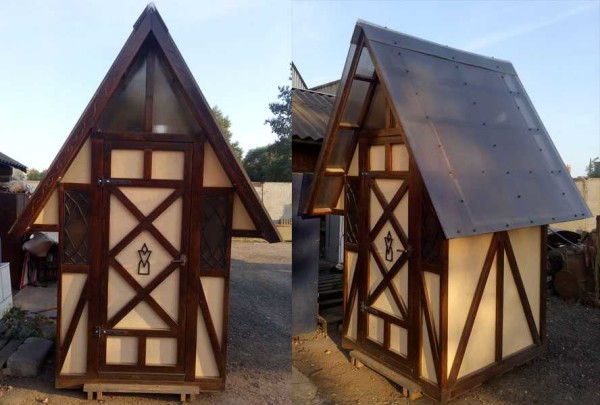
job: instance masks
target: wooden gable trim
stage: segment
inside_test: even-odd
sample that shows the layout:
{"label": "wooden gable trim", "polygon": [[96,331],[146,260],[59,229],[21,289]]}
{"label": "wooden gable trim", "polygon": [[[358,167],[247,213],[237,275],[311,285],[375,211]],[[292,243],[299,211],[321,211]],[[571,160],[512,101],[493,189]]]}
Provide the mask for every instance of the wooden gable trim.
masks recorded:
{"label": "wooden gable trim", "polygon": [[92,129],[109,100],[117,89],[122,78],[126,73],[142,45],[149,34],[152,26],[151,21],[155,10],[151,8],[146,8],[136,23],[134,30],[128,39],[89,103],[65,142],[50,166],[46,175],[39,184],[30,200],[19,217],[10,230],[9,234],[18,236],[26,232],[32,224],[56,188],[57,184],[64,175],[79,151],[89,136]]}
{"label": "wooden gable trim", "polygon": [[272,222],[263,204],[252,186],[251,181],[239,162],[217,123],[206,100],[171,36],[169,35],[163,21],[159,16],[152,20],[152,31],[167,62],[179,83],[195,117],[205,132],[206,138],[210,143],[225,172],[228,176],[261,237],[270,242],[278,242],[282,241],[281,237]]}
{"label": "wooden gable trim", "polygon": [[196,119],[206,131],[206,137],[217,152],[217,156],[246,209],[256,228],[258,235],[270,242],[278,242],[282,240],[246,174],[216,122],[208,104],[202,94],[189,69],[185,63],[157,10],[153,7],[147,7],[135,23],[134,30],[128,39],[77,123],[49,168],[48,173],[39,185],[26,207],[9,232],[13,235],[21,235],[29,229],[57,186],[86,140],[90,136],[95,124],[148,36],[153,34],[159,48],[172,72],[177,79]]}

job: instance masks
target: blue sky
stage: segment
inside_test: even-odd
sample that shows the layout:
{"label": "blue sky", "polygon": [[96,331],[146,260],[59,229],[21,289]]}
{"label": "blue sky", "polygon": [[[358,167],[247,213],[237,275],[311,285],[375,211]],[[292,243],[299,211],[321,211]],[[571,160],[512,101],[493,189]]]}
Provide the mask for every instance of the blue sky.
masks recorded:
{"label": "blue sky", "polygon": [[600,1],[439,1],[297,1],[292,2],[292,57],[308,86],[339,79],[355,23],[359,18],[412,35],[453,47],[511,61],[565,163],[572,165],[572,175],[583,175],[590,158],[600,156]]}
{"label": "blue sky", "polygon": [[[70,132],[131,32],[134,23],[149,0],[56,1],[4,0],[0,4],[0,140],[0,151],[30,167],[47,168]],[[272,142],[276,138],[264,121],[271,116],[267,103],[277,100],[278,85],[289,84],[289,64],[291,57],[291,1],[240,0],[213,1],[156,0],[156,5],[208,102],[219,107],[231,118],[233,134],[245,150]]]}

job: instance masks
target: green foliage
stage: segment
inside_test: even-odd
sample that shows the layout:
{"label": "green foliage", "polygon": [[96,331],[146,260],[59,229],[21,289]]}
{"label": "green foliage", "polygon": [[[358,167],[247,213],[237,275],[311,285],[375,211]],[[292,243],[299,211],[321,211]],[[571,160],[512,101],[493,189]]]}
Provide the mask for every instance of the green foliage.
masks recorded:
{"label": "green foliage", "polygon": [[28,170],[27,175],[27,180],[36,180],[38,181],[43,179],[47,172],[47,169],[40,171],[34,168],[32,168]]}
{"label": "green foliage", "polygon": [[278,86],[279,90],[278,101],[269,104],[269,108],[274,116],[264,121],[271,126],[271,131],[277,135],[277,140],[271,144],[250,150],[247,154],[243,162],[244,166],[251,180],[263,182],[267,181],[282,182],[286,182],[291,181],[291,118],[292,120],[291,89],[287,86]]}
{"label": "green foliage", "polygon": [[239,160],[242,161],[243,157],[243,150],[237,141],[232,141],[232,137],[233,135],[231,131],[231,121],[229,117],[223,114],[219,107],[215,105],[212,107],[212,111],[218,124]]}
{"label": "green foliage", "polygon": [[600,178],[600,157],[597,157],[593,159],[590,159],[590,162],[588,166],[586,166],[586,176],[589,178]]}

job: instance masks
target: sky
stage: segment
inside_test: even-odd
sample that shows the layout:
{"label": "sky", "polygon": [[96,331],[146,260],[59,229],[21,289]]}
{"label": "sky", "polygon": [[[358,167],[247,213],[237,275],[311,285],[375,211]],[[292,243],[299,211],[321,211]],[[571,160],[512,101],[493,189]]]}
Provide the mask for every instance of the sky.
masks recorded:
{"label": "sky", "polygon": [[361,19],[418,37],[453,47],[511,61],[564,162],[572,166],[572,176],[584,175],[589,159],[600,156],[600,0],[578,1],[327,1],[294,0],[292,4],[292,58],[308,86],[314,86],[340,78],[356,20]]}
{"label": "sky", "polygon": [[[66,139],[133,29],[133,25],[149,0],[54,1],[2,0],[0,4],[0,128],[0,151],[31,168],[46,169]],[[156,6],[210,106],[217,105],[232,121],[233,140],[239,141],[244,151],[273,142],[277,138],[263,121],[272,116],[267,105],[277,100],[278,86],[289,85],[291,50],[291,2],[273,0],[213,1],[155,0]]]}

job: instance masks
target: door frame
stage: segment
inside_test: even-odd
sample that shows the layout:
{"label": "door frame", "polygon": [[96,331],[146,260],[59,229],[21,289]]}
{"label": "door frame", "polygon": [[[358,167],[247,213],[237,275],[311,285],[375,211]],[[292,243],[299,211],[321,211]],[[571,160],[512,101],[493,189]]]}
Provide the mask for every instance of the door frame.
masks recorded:
{"label": "door frame", "polygon": [[[109,215],[105,215],[109,207],[111,192],[104,192],[110,187],[122,186],[180,188],[182,201],[182,222],[180,254],[190,256],[190,240],[193,216],[191,215],[193,171],[194,143],[184,141],[186,137],[173,137],[160,134],[150,136],[152,141],[139,139],[128,134],[110,134],[112,135],[94,137],[92,142],[94,197],[94,212],[98,227],[103,232],[97,232],[92,241],[94,248],[98,253],[92,271],[94,281],[100,286],[90,298],[90,306],[92,310],[88,327],[88,371],[102,379],[113,379],[150,380],[155,379],[180,381],[185,378],[189,363],[186,359],[190,356],[187,341],[190,333],[186,333],[187,317],[186,318],[189,273],[194,271],[189,259],[184,265],[180,265],[179,288],[179,298],[177,328],[166,333],[146,332],[138,332],[133,336],[139,336],[138,345],[138,363],[133,365],[106,365],[106,335],[102,332],[105,326],[108,282],[108,273],[104,273],[108,266],[108,243]],[[117,180],[110,178],[111,156],[112,149],[144,150],[144,177],[138,180]],[[148,156],[152,150],[183,151],[184,155],[183,180],[151,180],[151,160]],[[173,366],[152,366],[144,365],[145,339],[155,335],[166,335],[177,338],[177,364]],[[101,328],[98,334],[96,327]],[[132,372],[138,376],[132,377]]]}
{"label": "door frame", "polygon": [[[362,216],[359,221],[359,259],[357,265],[359,279],[358,300],[359,307],[358,311],[357,346],[361,351],[411,375],[418,376],[420,371],[420,357],[422,330],[420,313],[421,309],[419,281],[420,264],[421,210],[420,200],[422,191],[422,185],[419,180],[417,167],[410,153],[408,154],[409,168],[407,172],[392,174],[391,166],[392,152],[391,144],[398,144],[403,143],[397,136],[367,137],[362,136],[359,140],[359,200],[362,207]],[[406,310],[407,352],[406,357],[401,356],[368,339],[368,312],[366,308],[366,301],[369,294],[370,239],[370,210],[371,188],[369,184],[370,178],[382,178],[403,179],[408,185],[408,195],[402,198],[408,198],[408,227],[405,231],[410,251],[407,258],[408,272],[408,295],[406,299]],[[386,145],[386,155],[385,170],[370,174],[369,165],[369,148],[373,145]]]}

